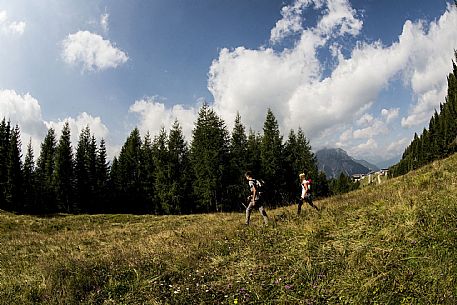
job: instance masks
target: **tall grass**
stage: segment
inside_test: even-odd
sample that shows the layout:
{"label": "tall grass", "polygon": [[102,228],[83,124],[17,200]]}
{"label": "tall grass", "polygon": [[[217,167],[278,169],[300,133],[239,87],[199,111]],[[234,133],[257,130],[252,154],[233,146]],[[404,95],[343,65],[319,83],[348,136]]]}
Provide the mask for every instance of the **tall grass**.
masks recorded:
{"label": "tall grass", "polygon": [[436,162],[413,173],[353,192],[318,202],[320,213],[308,207],[300,217],[296,216],[296,205],[268,211],[271,219],[269,226],[264,227],[259,213],[254,213],[251,227],[243,226],[244,214],[233,213],[179,216],[85,215],[44,218],[0,213],[0,304],[278,304],[457,304],[457,154],[448,159]]}

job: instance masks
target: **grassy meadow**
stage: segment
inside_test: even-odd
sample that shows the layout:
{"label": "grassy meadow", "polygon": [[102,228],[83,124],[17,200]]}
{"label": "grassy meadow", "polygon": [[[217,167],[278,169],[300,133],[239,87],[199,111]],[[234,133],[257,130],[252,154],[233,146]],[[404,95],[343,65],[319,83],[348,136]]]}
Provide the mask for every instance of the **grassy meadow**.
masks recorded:
{"label": "grassy meadow", "polygon": [[60,215],[53,217],[26,216],[0,212],[0,303],[7,304],[457,304],[457,154],[447,159],[435,162],[407,175],[356,191],[317,202],[320,212],[305,207],[300,217],[296,217],[296,205],[269,210],[270,224],[265,228],[257,210],[253,215],[251,227],[244,227],[244,213],[228,213],[179,216],[91,215]]}

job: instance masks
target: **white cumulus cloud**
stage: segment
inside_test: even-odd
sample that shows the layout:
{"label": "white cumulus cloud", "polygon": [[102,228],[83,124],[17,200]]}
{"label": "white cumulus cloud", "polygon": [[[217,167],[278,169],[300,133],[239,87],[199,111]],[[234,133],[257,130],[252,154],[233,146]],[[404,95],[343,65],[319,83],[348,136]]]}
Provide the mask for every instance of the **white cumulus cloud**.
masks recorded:
{"label": "white cumulus cloud", "polygon": [[446,76],[450,72],[451,62],[453,58],[453,51],[456,47],[457,37],[457,9],[449,5],[447,10],[439,19],[428,24],[423,21],[413,23],[409,21],[405,23],[402,34],[400,38],[400,43],[404,43],[410,45],[410,50],[409,63],[405,71],[405,79],[410,85],[416,98],[416,103],[412,105],[408,116],[403,118],[401,123],[403,127],[410,127],[428,122],[435,108],[438,108],[440,103],[444,102],[444,98],[447,92],[447,83]]}
{"label": "white cumulus cloud", "polygon": [[48,128],[53,128],[56,132],[56,134],[60,136],[62,130],[65,123],[68,122],[70,127],[71,135],[71,141],[73,146],[76,147],[81,132],[88,126],[92,134],[99,140],[103,138],[104,140],[108,135],[109,131],[105,124],[102,121],[100,117],[94,117],[84,111],[75,118],[71,117],[64,118],[57,121],[53,121],[45,122]]}
{"label": "white cumulus cloud", "polygon": [[355,156],[363,156],[374,155],[377,153],[378,147],[378,143],[372,138],[370,138],[365,142],[357,145],[349,150],[350,155]]}
{"label": "white cumulus cloud", "polygon": [[395,141],[389,144],[386,150],[387,153],[392,157],[400,154],[403,153],[404,149],[404,148],[412,141],[406,138],[402,138],[400,139]]}
{"label": "white cumulus cloud", "polygon": [[[76,118],[68,117],[64,119],[55,121],[47,121],[43,119],[40,104],[35,98],[28,93],[22,95],[13,90],[0,90],[0,121],[4,118],[8,121],[10,121],[12,126],[18,125],[21,133],[22,151],[25,154],[26,147],[31,140],[34,153],[34,157],[38,158],[40,151],[42,142],[49,128],[55,128],[58,141],[65,122],[69,122],[71,133],[72,148],[76,148],[80,133],[88,125],[93,135],[99,140],[102,138],[106,139],[109,135],[109,130],[99,117],[95,117],[85,112],[79,114]],[[117,150],[106,143],[109,156],[113,157]]]}
{"label": "white cumulus cloud", "polygon": [[167,108],[161,99],[157,97],[146,97],[146,98],[136,101],[129,107],[129,112],[139,114],[139,129],[144,134],[149,131],[152,136],[157,135],[163,126],[168,132],[172,126],[175,120],[177,119],[182,128],[184,135],[188,141],[191,139],[192,131],[193,127],[198,115],[198,107],[192,107],[188,108],[181,105],[175,105],[170,108]]}
{"label": "white cumulus cloud", "polygon": [[303,30],[302,23],[302,12],[303,8],[309,6],[312,0],[296,0],[293,5],[284,6],[281,11],[282,19],[278,20],[275,26],[271,31],[270,38],[271,43],[277,43],[281,41],[286,37],[292,34],[299,32]]}
{"label": "white cumulus cloud", "polygon": [[23,21],[10,21],[7,12],[4,10],[0,10],[0,33],[2,33],[6,35],[22,35],[24,32],[26,27],[26,23]]}
{"label": "white cumulus cloud", "polygon": [[[385,135],[401,111],[396,108],[382,110],[380,117],[376,119],[366,116],[358,124],[365,124],[365,128],[355,125],[361,114],[377,103],[380,93],[388,88],[389,84],[401,77],[405,86],[412,89],[414,102],[410,107],[408,115],[401,120],[403,127],[419,124],[432,115],[433,109],[443,101],[446,87],[446,76],[450,69],[457,37],[457,9],[450,6],[438,19],[430,22],[420,21],[406,21],[397,42],[385,46],[381,41],[367,42],[360,40],[356,42],[349,56],[343,57],[337,40],[345,35],[357,35],[361,31],[363,24],[348,1],[326,0],[298,0],[282,9],[282,17],[271,31],[270,41],[279,46],[283,39],[292,35],[295,40],[294,47],[279,50],[262,46],[257,49],[249,49],[242,46],[232,49],[223,48],[209,69],[208,89],[214,96],[214,107],[229,125],[233,122],[236,111],[240,112],[244,124],[256,130],[261,130],[267,107],[272,109],[283,132],[301,126],[313,142],[328,142],[326,130],[338,130],[337,126],[353,126],[352,134],[335,135],[335,143],[341,135],[341,139],[368,138],[368,142],[356,144],[358,153],[368,147],[375,148],[379,136]],[[328,48],[338,61],[330,72],[324,74],[324,65],[317,56],[321,48]],[[320,10],[321,16],[314,27],[303,28],[303,13],[305,9]]]}
{"label": "white cumulus cloud", "polygon": [[282,18],[276,22],[275,27],[271,30],[270,37],[270,42],[275,44],[280,42],[285,38],[291,35],[304,32],[302,15],[304,10],[308,8],[320,9],[325,8],[324,13],[316,26],[313,30],[318,36],[341,36],[347,34],[354,36],[358,35],[362,28],[363,22],[356,17],[356,11],[352,8],[347,0],[296,0],[293,4],[284,6],[281,11]]}
{"label": "white cumulus cloud", "polygon": [[387,124],[388,123],[390,122],[399,116],[399,108],[395,108],[393,109],[383,109],[381,110],[381,114],[385,119]]}
{"label": "white cumulus cloud", "polygon": [[[356,17],[357,12],[352,8],[347,0],[328,0],[326,4],[327,6],[327,10],[326,14],[322,17],[317,26],[320,33],[327,35],[337,35],[341,36],[347,34],[354,36],[358,35],[361,30],[364,22]],[[320,0],[314,2],[326,2],[321,0]]]}
{"label": "white cumulus cloud", "polygon": [[361,118],[356,121],[357,125],[361,126],[365,126],[370,124],[372,123],[374,119],[372,115],[367,113],[365,113]]}
{"label": "white cumulus cloud", "polygon": [[12,126],[19,125],[21,133],[21,141],[23,145],[23,152],[25,152],[25,148],[31,139],[36,158],[36,152],[39,151],[41,141],[46,132],[46,126],[42,118],[40,103],[28,93],[22,95],[13,90],[0,90],[0,120],[5,119],[11,122]]}
{"label": "white cumulus cloud", "polygon": [[86,31],[79,31],[73,34],[69,34],[62,42],[62,57],[64,61],[70,64],[81,64],[84,71],[104,70],[110,68],[115,68],[124,63],[129,59],[126,53],[114,46],[109,40],[105,40],[102,36]]}

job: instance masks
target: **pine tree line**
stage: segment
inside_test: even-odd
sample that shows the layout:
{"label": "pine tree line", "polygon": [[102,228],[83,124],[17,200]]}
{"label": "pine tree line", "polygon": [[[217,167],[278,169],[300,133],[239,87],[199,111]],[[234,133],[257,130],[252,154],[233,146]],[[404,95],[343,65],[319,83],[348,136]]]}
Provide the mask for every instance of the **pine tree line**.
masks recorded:
{"label": "pine tree line", "polygon": [[291,130],[286,141],[281,136],[276,118],[270,109],[267,113],[262,135],[251,130],[247,132],[241,121],[241,116],[237,114],[233,130],[229,132],[224,122],[209,105],[204,104],[199,111],[190,143],[186,142],[177,120],[168,132],[163,128],[153,138],[148,132],[143,138],[136,127],[130,134],[118,154],[110,164],[107,160],[106,146],[103,139],[98,143],[88,127],[81,131],[76,149],[71,146],[69,124],[66,123],[58,140],[54,129],[50,128],[41,145],[41,150],[35,165],[33,150],[29,141],[26,154],[22,159],[19,126],[12,127],[4,118],[0,126],[0,208],[11,211],[40,214],[55,213],[134,213],[179,214],[239,210],[248,193],[247,184],[243,174],[248,170],[266,182],[265,195],[270,206],[275,206],[295,200],[300,191],[298,173],[305,172],[314,180],[316,196],[326,196],[331,192],[324,173],[318,173],[317,162],[307,138],[302,130]]}
{"label": "pine tree line", "polygon": [[[448,86],[448,90],[444,104],[440,104],[440,109],[439,113],[435,110],[434,114],[430,120],[428,129],[424,129],[419,137],[416,132],[411,143],[405,150],[399,163],[393,166],[390,171],[393,176],[402,175],[410,171],[418,168],[433,161],[450,155],[457,152],[457,64],[453,61],[453,70],[447,78]],[[455,57],[457,62],[457,51],[455,51]]]}

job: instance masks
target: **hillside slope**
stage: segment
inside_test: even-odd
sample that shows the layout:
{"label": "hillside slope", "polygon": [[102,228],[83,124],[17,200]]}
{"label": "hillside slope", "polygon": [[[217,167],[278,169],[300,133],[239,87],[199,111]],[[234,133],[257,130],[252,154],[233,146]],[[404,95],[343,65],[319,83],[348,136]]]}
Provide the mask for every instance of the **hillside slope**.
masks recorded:
{"label": "hillside slope", "polygon": [[321,212],[306,208],[301,218],[295,215],[296,205],[268,211],[272,223],[267,227],[262,227],[259,212],[254,214],[251,228],[243,226],[243,213],[178,216],[86,215],[43,218],[0,213],[0,304],[250,304],[456,304],[457,298],[457,154],[447,159],[436,162],[408,175],[391,180],[387,183],[317,202]]}

